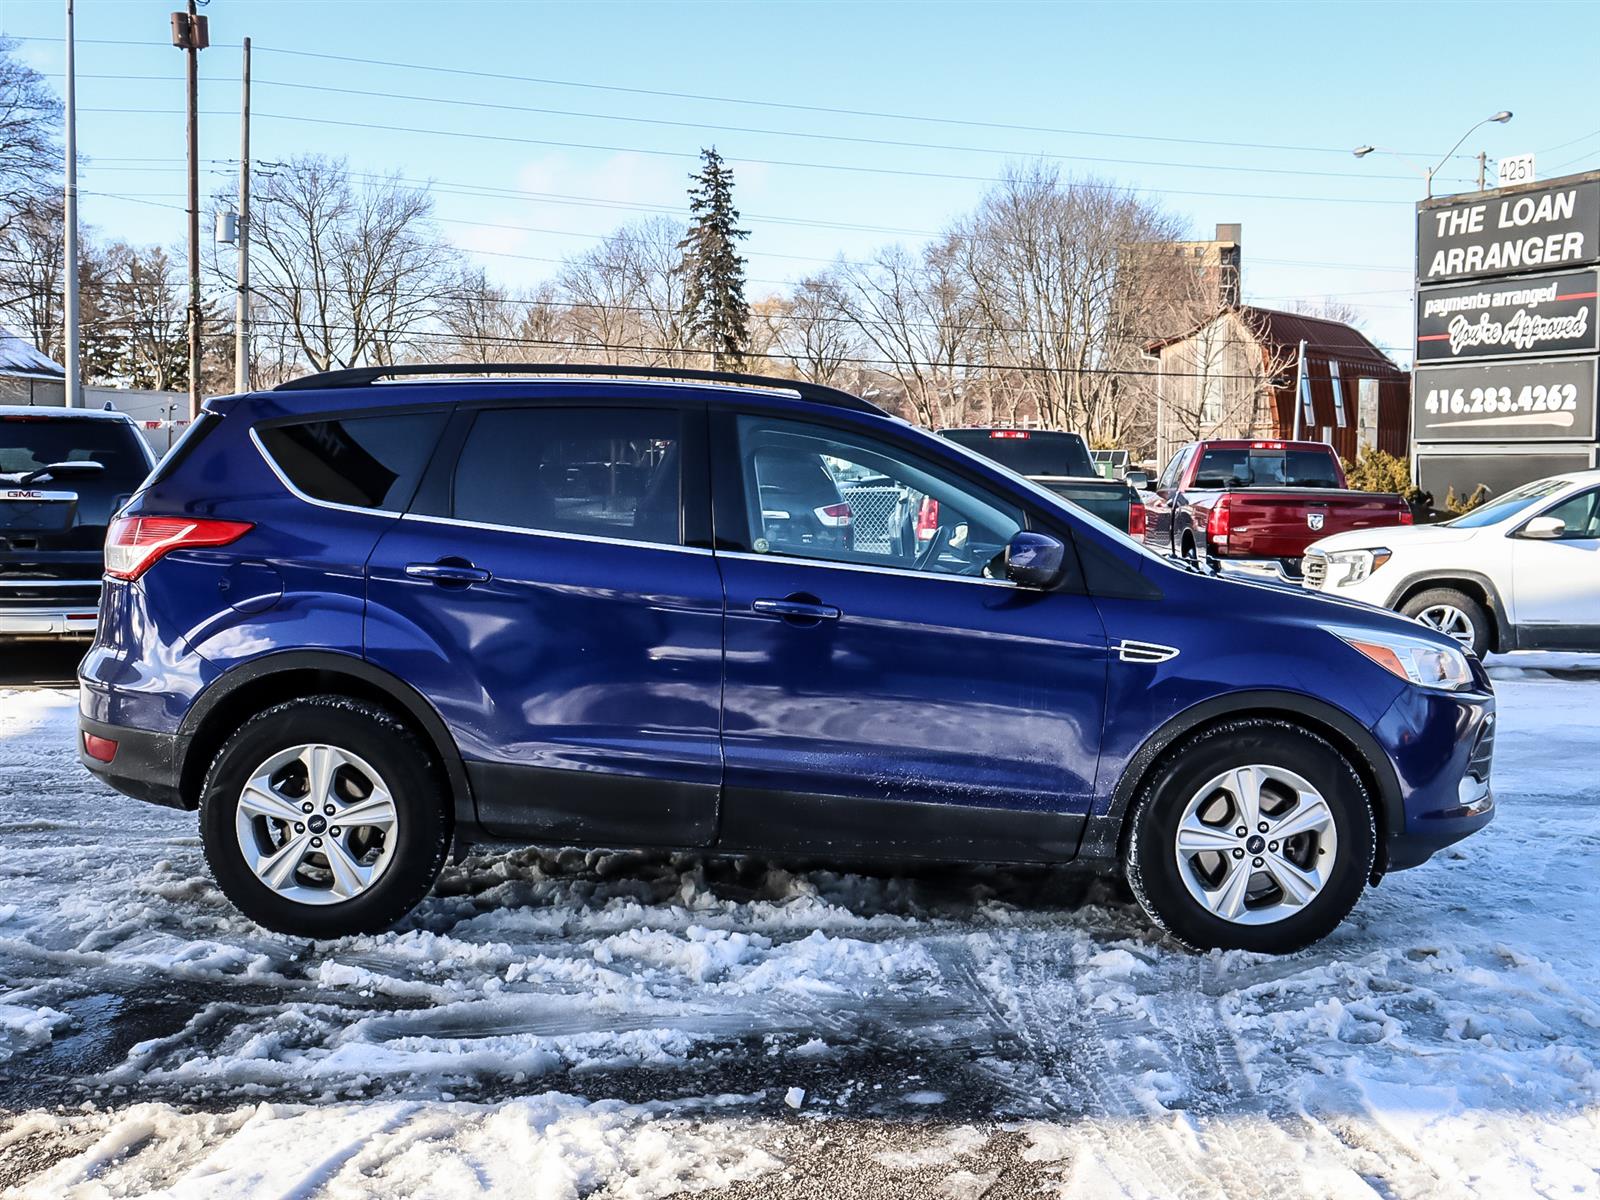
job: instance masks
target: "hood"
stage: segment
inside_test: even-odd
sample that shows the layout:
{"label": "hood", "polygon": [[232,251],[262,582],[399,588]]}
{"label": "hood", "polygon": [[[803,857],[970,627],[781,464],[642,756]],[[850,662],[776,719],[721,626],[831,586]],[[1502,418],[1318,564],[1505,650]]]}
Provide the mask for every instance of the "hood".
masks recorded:
{"label": "hood", "polygon": [[1417,525],[1359,529],[1334,534],[1313,543],[1306,549],[1308,553],[1315,551],[1332,551],[1384,547],[1395,550],[1402,546],[1415,546],[1464,542],[1472,539],[1481,529],[1450,528],[1439,524]]}

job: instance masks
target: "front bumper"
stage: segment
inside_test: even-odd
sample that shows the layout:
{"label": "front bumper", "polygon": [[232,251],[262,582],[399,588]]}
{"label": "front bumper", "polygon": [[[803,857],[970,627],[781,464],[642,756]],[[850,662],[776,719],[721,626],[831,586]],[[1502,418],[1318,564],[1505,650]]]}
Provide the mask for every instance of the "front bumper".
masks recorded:
{"label": "front bumper", "polygon": [[[181,793],[181,773],[189,739],[180,735],[140,730],[93,720],[80,713],[77,746],[81,764],[113,788],[131,797],[167,807],[188,808]],[[88,755],[85,741],[86,734],[116,742],[116,752],[109,763]]]}
{"label": "front bumper", "polygon": [[1495,726],[1494,698],[1484,677],[1482,692],[1447,693],[1414,688],[1400,695],[1373,731],[1390,755],[1400,781],[1402,810],[1391,815],[1384,869],[1392,871],[1419,865],[1433,854],[1483,828],[1494,818],[1495,802],[1491,781]]}
{"label": "front bumper", "polygon": [[95,605],[70,607],[59,604],[44,606],[0,606],[0,638],[20,638],[41,637],[54,638],[77,637],[92,637],[98,625],[98,613]]}

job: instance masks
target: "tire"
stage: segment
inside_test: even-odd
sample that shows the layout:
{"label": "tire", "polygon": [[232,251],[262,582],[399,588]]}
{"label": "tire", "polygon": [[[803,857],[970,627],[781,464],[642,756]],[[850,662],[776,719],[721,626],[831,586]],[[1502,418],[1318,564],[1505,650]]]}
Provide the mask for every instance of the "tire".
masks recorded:
{"label": "tire", "polygon": [[[453,814],[442,771],[433,753],[415,734],[381,707],[339,695],[321,695],[280,703],[250,718],[224,742],[210,764],[202,789],[199,825],[207,861],[221,889],[242,913],[270,931],[320,940],[381,932],[394,926],[428,894],[442,869],[452,841]],[[325,817],[312,802],[313,769],[324,778]],[[289,867],[275,888],[265,879]],[[302,829],[292,819],[309,804]],[[347,826],[334,825],[345,811],[353,814]],[[246,783],[255,779],[249,802],[245,800]]]}
{"label": "tire", "polygon": [[1481,659],[1491,648],[1491,619],[1481,603],[1470,595],[1456,588],[1441,587],[1424,590],[1409,599],[1398,609],[1402,614],[1419,620],[1467,646]]}
{"label": "tire", "polygon": [[1195,539],[1192,533],[1186,531],[1183,535],[1181,542],[1181,556],[1190,562],[1198,564],[1199,558]]}
{"label": "tire", "polygon": [[[1300,949],[1329,934],[1355,906],[1372,871],[1377,835],[1373,808],[1366,786],[1347,758],[1324,738],[1290,722],[1267,718],[1242,718],[1209,728],[1163,756],[1142,786],[1129,813],[1125,857],[1128,882],[1141,905],[1154,922],[1191,949],[1237,949],[1280,955]],[[1213,783],[1240,768],[1260,782],[1260,820],[1268,822],[1239,837],[1241,815],[1229,790],[1211,791]],[[1298,819],[1303,824],[1317,816],[1319,827],[1281,842],[1270,839],[1277,823]],[[1191,851],[1196,838],[1222,849],[1180,854],[1178,838],[1181,822]],[[1225,917],[1229,884],[1242,877],[1239,911]],[[1280,875],[1308,896],[1297,902],[1278,880]],[[1211,906],[1198,897],[1194,888],[1225,899]],[[1289,786],[1311,788],[1291,802]],[[1212,797],[1188,815],[1202,794]],[[1320,809],[1309,797],[1314,793],[1323,803]],[[1319,887],[1306,892],[1311,877]]]}

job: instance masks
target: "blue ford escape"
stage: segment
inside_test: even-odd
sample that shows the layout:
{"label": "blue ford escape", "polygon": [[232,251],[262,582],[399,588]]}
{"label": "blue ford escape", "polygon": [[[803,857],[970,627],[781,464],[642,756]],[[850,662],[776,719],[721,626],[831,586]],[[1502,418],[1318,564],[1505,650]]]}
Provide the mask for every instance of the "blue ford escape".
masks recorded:
{"label": "blue ford escape", "polygon": [[197,811],[216,881],[245,914],[275,931],[324,938],[389,928],[427,895],[455,838],[614,847],[671,847],[832,860],[1089,863],[1122,870],[1151,918],[1189,945],[1287,952],[1330,932],[1383,872],[1409,867],[1488,822],[1494,699],[1482,666],[1448,638],[1382,610],[1213,575],[1162,557],[988,460],[828,387],[710,372],[534,365],[491,380],[480,365],[342,370],[215,401],[112,524],[97,638],[81,669],[81,760],[129,796]]}

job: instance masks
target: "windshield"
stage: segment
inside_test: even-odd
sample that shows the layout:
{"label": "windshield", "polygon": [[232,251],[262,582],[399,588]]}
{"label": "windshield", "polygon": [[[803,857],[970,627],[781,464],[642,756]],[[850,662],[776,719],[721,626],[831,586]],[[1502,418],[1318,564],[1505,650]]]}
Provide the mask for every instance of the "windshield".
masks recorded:
{"label": "windshield", "polygon": [[943,436],[993,460],[1024,476],[1066,476],[1089,477],[1099,475],[1080,435],[1058,431],[993,429],[948,429]]}
{"label": "windshield", "polygon": [[1262,487],[1338,488],[1340,484],[1333,454],[1322,450],[1240,449],[1206,449],[1195,474],[1194,485],[1198,489]]}
{"label": "windshield", "polygon": [[1482,528],[1508,519],[1568,486],[1571,481],[1561,478],[1535,481],[1524,485],[1461,516],[1442,524],[1455,528]]}

